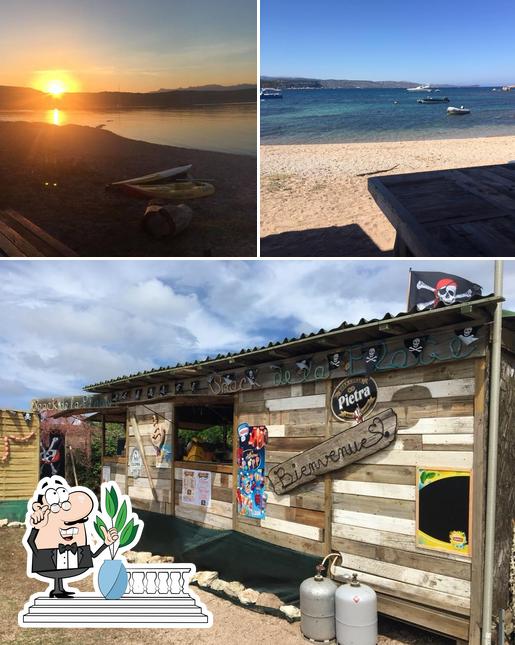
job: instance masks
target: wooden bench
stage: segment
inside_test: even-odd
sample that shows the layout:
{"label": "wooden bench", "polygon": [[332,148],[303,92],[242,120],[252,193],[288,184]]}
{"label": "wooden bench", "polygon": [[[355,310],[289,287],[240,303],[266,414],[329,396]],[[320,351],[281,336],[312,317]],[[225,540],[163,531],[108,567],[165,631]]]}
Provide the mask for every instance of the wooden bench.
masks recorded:
{"label": "wooden bench", "polygon": [[38,226],[20,214],[12,210],[0,211],[0,255],[11,257],[50,257],[77,256],[78,254],[51,236]]}
{"label": "wooden bench", "polygon": [[374,199],[396,230],[397,236],[394,251],[395,255],[470,257],[480,256],[493,257],[515,255],[515,164],[498,165],[392,175],[369,178],[368,189]]}

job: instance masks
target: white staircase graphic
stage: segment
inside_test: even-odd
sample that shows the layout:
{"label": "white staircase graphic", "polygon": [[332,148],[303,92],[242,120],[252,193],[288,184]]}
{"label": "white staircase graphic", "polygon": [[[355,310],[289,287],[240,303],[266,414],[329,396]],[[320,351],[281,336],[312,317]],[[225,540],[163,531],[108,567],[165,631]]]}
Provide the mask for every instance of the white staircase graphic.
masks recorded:
{"label": "white staircase graphic", "polygon": [[108,600],[96,593],[79,593],[74,597],[61,599],[35,594],[26,605],[24,612],[20,614],[20,623],[28,627],[150,627],[154,628],[207,627],[212,625],[212,617],[203,604],[190,594],[188,587],[188,580],[193,568],[170,564],[158,565],[127,565],[129,580],[127,591],[120,600]]}

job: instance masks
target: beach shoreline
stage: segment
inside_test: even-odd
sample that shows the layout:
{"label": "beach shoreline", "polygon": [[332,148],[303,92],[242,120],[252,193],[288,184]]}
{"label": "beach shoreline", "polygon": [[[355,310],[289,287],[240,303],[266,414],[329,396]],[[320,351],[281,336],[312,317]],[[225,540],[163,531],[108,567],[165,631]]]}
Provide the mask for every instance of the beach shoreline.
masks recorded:
{"label": "beach shoreline", "polygon": [[[256,255],[256,157],[175,147],[125,138],[103,129],[74,125],[57,126],[41,123],[0,121],[0,210],[14,209],[82,256],[101,257],[105,256],[132,257],[160,256],[167,257],[236,256]],[[195,177],[212,179],[216,189],[214,196],[187,202],[195,211],[191,225],[176,238],[154,239],[143,232],[141,224],[147,202],[115,192],[107,192],[104,187],[112,182],[191,163]]]}
{"label": "beach shoreline", "polygon": [[492,137],[421,140],[389,142],[261,145],[261,255],[266,256],[350,256],[391,255],[396,232],[368,193],[367,178],[373,176],[505,163],[515,159],[515,135]]}

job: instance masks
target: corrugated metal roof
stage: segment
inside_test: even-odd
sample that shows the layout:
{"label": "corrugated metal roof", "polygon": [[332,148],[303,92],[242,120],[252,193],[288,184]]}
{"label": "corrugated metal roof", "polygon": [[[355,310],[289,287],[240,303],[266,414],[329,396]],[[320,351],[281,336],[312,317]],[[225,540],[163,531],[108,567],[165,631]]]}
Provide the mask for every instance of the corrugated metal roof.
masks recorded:
{"label": "corrugated metal roof", "polygon": [[[252,358],[252,363],[263,359],[256,356],[296,346],[295,354],[314,351],[312,345],[327,340],[330,336],[356,331],[368,332],[366,340],[370,340],[372,336],[389,336],[388,324],[403,325],[405,333],[409,333],[444,325],[470,321],[470,316],[464,312],[486,308],[491,312],[499,299],[490,294],[484,297],[476,297],[466,302],[449,306],[440,305],[435,309],[420,312],[415,309],[408,312],[402,312],[396,315],[387,312],[382,318],[366,319],[362,318],[355,324],[344,322],[339,326],[329,330],[322,329],[318,331],[269,343],[263,346],[243,349],[238,352],[221,353],[191,362],[179,363],[173,366],[161,367],[115,378],[86,386],[85,391],[105,391],[120,386],[126,387],[129,381],[141,379],[148,381],[159,375],[182,376],[200,372],[198,368],[207,368],[216,363],[227,363],[226,368],[234,367],[231,363]],[[338,339],[334,340],[338,345]]]}

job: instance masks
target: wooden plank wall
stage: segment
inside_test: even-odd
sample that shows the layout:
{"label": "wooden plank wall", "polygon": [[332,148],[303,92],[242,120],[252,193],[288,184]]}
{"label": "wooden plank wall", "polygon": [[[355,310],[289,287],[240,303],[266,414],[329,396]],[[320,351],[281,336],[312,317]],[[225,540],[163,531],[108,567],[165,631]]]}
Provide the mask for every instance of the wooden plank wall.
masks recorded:
{"label": "wooden plank wall", "polygon": [[8,435],[13,435],[21,438],[35,432],[35,436],[26,443],[10,442],[10,458],[4,463],[0,462],[0,500],[26,500],[31,497],[39,480],[39,417],[32,413],[30,422],[24,421],[24,412],[5,410],[0,410],[0,456],[4,455],[4,438]]}
{"label": "wooden plank wall", "polygon": [[[415,547],[415,497],[416,467],[472,469],[474,462],[474,405],[476,360],[458,362],[374,375],[378,388],[378,402],[376,410],[392,407],[398,416],[398,434],[393,446],[333,474],[333,504],[332,547],[343,553],[343,567],[338,569],[340,574],[359,572],[361,580],[380,592],[379,604],[380,610],[442,632],[452,634],[458,638],[467,639],[471,600],[471,559],[460,555],[426,550]],[[346,426],[331,418],[331,433],[338,433]]]}
{"label": "wooden plank wall", "polygon": [[[232,466],[219,464],[195,464],[187,465],[181,461],[181,466],[175,468],[175,515],[186,520],[210,528],[232,530],[232,517],[233,513],[232,492],[233,485]],[[185,466],[195,470],[208,470],[212,472],[211,504],[206,510],[202,507],[188,504],[183,504],[181,500],[182,486],[182,476]]]}
{"label": "wooden plank wall", "polygon": [[[237,423],[247,422],[251,425],[267,425],[269,433],[269,440],[266,450],[266,472],[271,467],[321,442],[327,434],[326,381],[315,382],[275,387],[239,393],[237,405]],[[266,519],[260,520],[245,518],[235,513],[234,524],[236,530],[281,546],[301,551],[312,555],[321,556],[325,553],[325,483],[322,479],[300,487],[291,495],[276,496],[267,489]]]}
{"label": "wooden plank wall", "polygon": [[[145,406],[129,407],[127,411],[127,426],[128,430],[127,443],[127,458],[130,458],[130,453],[134,447],[140,448],[140,439],[145,458],[138,478],[127,476],[127,491],[135,508],[166,514],[173,514],[172,499],[172,465],[162,468],[155,468],[155,451],[150,438],[153,431],[153,417],[156,412],[159,416],[159,424],[166,426],[167,438],[172,432],[173,404],[168,402],[156,403]],[[145,466],[145,460],[148,467],[148,475]]]}
{"label": "wooden plank wall", "polygon": [[126,457],[111,457],[107,456],[103,458],[103,465],[110,467],[111,473],[110,479],[118,484],[121,492],[127,493],[127,461]]}
{"label": "wooden plank wall", "polygon": [[501,366],[500,408],[499,431],[499,456],[497,478],[498,502],[496,508],[496,515],[495,548],[494,560],[496,568],[494,572],[494,591],[493,606],[495,615],[502,608],[508,610],[510,603],[509,574],[512,551],[512,543],[515,526],[515,488],[514,484],[515,476],[515,355],[503,351]]}

